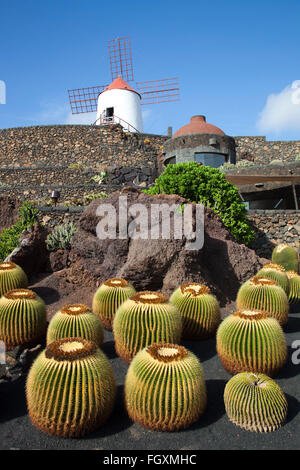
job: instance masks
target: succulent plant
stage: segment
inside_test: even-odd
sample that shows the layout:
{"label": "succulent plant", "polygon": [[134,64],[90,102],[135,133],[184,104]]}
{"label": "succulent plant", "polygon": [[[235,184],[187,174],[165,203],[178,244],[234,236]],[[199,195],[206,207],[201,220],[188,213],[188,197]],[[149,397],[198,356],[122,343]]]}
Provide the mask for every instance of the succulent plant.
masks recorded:
{"label": "succulent plant", "polygon": [[72,337],[81,337],[85,339],[94,341],[99,347],[103,347],[104,331],[103,326],[100,320],[86,305],[80,304],[73,304],[71,305],[67,305],[61,308],[52,318],[49,324],[47,332],[47,345],[58,339]]}
{"label": "succulent plant", "polygon": [[268,278],[254,276],[243,284],[240,288],[238,292],[236,303],[238,310],[259,310],[268,312],[279,321],[280,325],[286,324],[288,320],[289,305],[287,296],[283,289],[279,286],[277,282]]}
{"label": "succulent plant", "polygon": [[21,267],[16,264],[12,262],[2,262],[0,265],[0,296],[13,289],[22,288],[28,288],[28,279],[26,274]]}
{"label": "succulent plant", "polygon": [[300,276],[297,272],[293,271],[289,271],[288,270],[287,275],[289,279],[289,297],[288,297],[290,304],[299,304],[300,302]]}
{"label": "succulent plant", "polygon": [[289,292],[289,279],[286,272],[285,268],[277,264],[273,263],[268,263],[263,266],[262,269],[260,269],[256,275],[258,277],[263,277],[271,279],[277,282],[283,289],[286,293],[288,296]]}
{"label": "succulent plant", "polygon": [[133,286],[124,279],[122,278],[112,278],[107,280],[99,287],[94,296],[92,309],[95,314],[100,318],[105,328],[112,331],[112,326],[114,317],[117,310],[122,303],[130,297],[136,292]]}
{"label": "succulent plant", "polygon": [[138,351],[149,345],[162,342],[171,343],[179,343],[181,338],[182,326],[180,314],[176,307],[168,301],[166,297],[161,294],[150,291],[143,291],[135,294],[129,299],[122,303],[116,313],[113,324],[113,329],[116,351],[126,362],[130,362]]}
{"label": "succulent plant", "polygon": [[20,288],[11,290],[3,295],[0,300],[0,340],[4,341],[7,349],[9,350],[19,345],[25,346],[37,343],[46,334],[46,307],[44,301],[34,292],[28,289],[24,289]]}
{"label": "succulent plant", "polygon": [[28,412],[32,423],[39,429],[47,433],[61,437],[77,437],[82,436],[100,427],[110,415],[114,406],[116,391],[115,379],[112,368],[107,358],[94,342],[81,338],[64,338],[53,342],[37,357],[29,372],[26,385],[26,392]]}
{"label": "succulent plant", "polygon": [[128,414],[132,420],[150,429],[162,431],[173,431],[186,428],[199,419],[206,407],[206,387],[201,364],[195,355],[183,347],[176,344],[160,343],[149,346],[140,351],[134,358],[127,372],[125,383],[125,401]]}
{"label": "succulent plant", "polygon": [[182,337],[185,339],[203,339],[208,338],[214,335],[221,319],[220,312],[220,307],[216,297],[212,295],[210,290],[206,285],[190,282],[181,286],[171,295],[170,300],[179,310],[182,320]]}
{"label": "succulent plant", "polygon": [[225,386],[224,395],[224,402],[227,415],[231,422],[249,431],[262,432],[269,432],[274,431],[282,425],[286,418],[288,405],[284,394],[278,384],[272,379],[264,374],[256,374],[247,372],[243,372],[232,377]]}
{"label": "succulent plant", "polygon": [[299,259],[297,250],[291,246],[284,243],[277,245],[274,249],[272,253],[272,262],[280,265],[284,267],[288,271],[292,270],[298,272],[299,270]]}
{"label": "succulent plant", "polygon": [[72,239],[74,235],[77,231],[77,226],[72,222],[62,224],[56,227],[48,236],[46,240],[47,249],[50,251],[55,251],[59,249],[70,249]]}
{"label": "succulent plant", "polygon": [[273,377],[285,363],[287,358],[287,346],[285,336],[282,329],[277,320],[270,316],[268,312],[246,310],[242,310],[226,317],[220,325],[217,332],[217,351],[222,363],[224,367],[229,373],[234,374],[245,371],[263,373]]}

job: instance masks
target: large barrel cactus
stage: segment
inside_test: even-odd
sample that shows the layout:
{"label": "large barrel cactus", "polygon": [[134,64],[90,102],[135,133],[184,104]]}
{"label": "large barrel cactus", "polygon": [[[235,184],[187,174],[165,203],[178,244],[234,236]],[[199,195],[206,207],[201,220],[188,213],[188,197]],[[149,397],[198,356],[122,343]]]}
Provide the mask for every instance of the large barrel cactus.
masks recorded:
{"label": "large barrel cactus", "polygon": [[3,295],[0,299],[0,340],[4,341],[7,349],[10,350],[17,346],[29,346],[38,343],[46,333],[46,307],[44,301],[34,292],[28,289],[13,289]]}
{"label": "large barrel cactus", "polygon": [[217,332],[217,352],[225,369],[231,374],[235,374],[243,371],[264,373],[270,376],[276,375],[281,367],[285,364],[287,357],[287,348],[285,336],[281,327],[277,320],[272,317],[267,312],[242,310],[226,317],[220,325]]}
{"label": "large barrel cactus", "polygon": [[0,296],[13,289],[22,288],[28,288],[28,279],[26,274],[21,267],[16,264],[12,262],[2,262],[0,265]]}
{"label": "large barrel cactus", "polygon": [[300,304],[300,276],[297,272],[293,271],[289,271],[288,270],[287,275],[289,279],[289,287],[290,285],[289,291],[289,295],[288,299],[290,304]]}
{"label": "large barrel cactus", "polygon": [[92,308],[94,313],[100,318],[105,328],[112,331],[112,326],[115,313],[121,304],[130,297],[136,292],[133,286],[124,279],[122,278],[112,278],[105,281],[99,288],[96,292],[93,299],[93,304]]}
{"label": "large barrel cactus", "polygon": [[175,306],[168,302],[167,298],[161,294],[149,291],[144,291],[135,294],[129,299],[122,303],[115,315],[113,326],[113,330],[115,341],[115,347],[117,352],[126,362],[130,362],[137,352],[145,347],[154,343],[166,342],[169,343],[179,343],[181,339],[182,326],[180,314]]}
{"label": "large barrel cactus", "polygon": [[288,271],[292,270],[298,272],[299,272],[299,259],[297,250],[293,247],[287,244],[284,243],[277,245],[274,249],[272,253],[272,262],[280,265],[284,267]]}
{"label": "large barrel cactus", "polygon": [[173,431],[188,427],[200,418],[206,407],[206,387],[201,364],[195,355],[183,347],[175,344],[160,343],[152,345],[140,351],[133,360],[128,370],[125,382],[125,402],[128,413],[132,420],[150,429],[162,431]]}
{"label": "large barrel cactus", "polygon": [[272,316],[278,320],[281,325],[286,324],[288,320],[289,304],[287,296],[284,290],[280,287],[276,281],[268,278],[254,276],[243,284],[240,288],[238,292],[236,303],[238,310],[259,310],[269,312]]}
{"label": "large barrel cactus", "polygon": [[224,392],[224,402],[227,415],[231,422],[249,431],[262,432],[267,432],[274,431],[282,425],[286,418],[288,405],[284,394],[276,382],[266,375],[245,372],[236,375],[230,379],[226,385]]}
{"label": "large barrel cactus", "polygon": [[33,424],[39,429],[47,433],[61,437],[77,437],[82,436],[98,428],[108,419],[114,407],[116,388],[115,380],[112,368],[107,358],[94,342],[80,338],[64,338],[51,343],[37,358],[33,364],[28,375],[26,386],[27,405],[30,418]]}
{"label": "large barrel cactus", "polygon": [[218,301],[215,296],[212,295],[209,288],[202,284],[190,282],[182,285],[171,295],[170,300],[178,309],[181,315],[182,321],[182,337],[185,339],[205,339],[214,336],[221,319],[220,312],[220,307]]}
{"label": "large barrel cactus", "polygon": [[285,268],[277,264],[273,263],[269,263],[264,265],[262,269],[260,269],[256,275],[257,277],[268,278],[273,280],[277,282],[283,289],[286,293],[288,296],[289,292],[289,279],[286,272]]}
{"label": "large barrel cactus", "polygon": [[47,345],[58,339],[72,337],[81,337],[95,342],[100,347],[102,347],[104,338],[104,333],[103,326],[100,320],[86,305],[80,304],[74,304],[70,305],[67,305],[61,308],[52,318],[49,324],[47,332]]}

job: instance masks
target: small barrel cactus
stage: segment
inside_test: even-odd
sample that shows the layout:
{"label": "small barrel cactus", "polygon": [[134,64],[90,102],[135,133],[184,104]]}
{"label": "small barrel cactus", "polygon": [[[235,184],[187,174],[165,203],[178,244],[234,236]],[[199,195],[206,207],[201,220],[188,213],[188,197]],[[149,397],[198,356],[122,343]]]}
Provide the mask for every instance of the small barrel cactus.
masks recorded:
{"label": "small barrel cactus", "polygon": [[182,320],[182,337],[185,339],[205,339],[214,335],[221,319],[220,312],[220,307],[216,297],[212,295],[209,288],[202,284],[190,282],[182,285],[171,295],[170,300],[179,310]]}
{"label": "small barrel cactus", "polygon": [[277,282],[283,289],[285,291],[288,296],[289,292],[289,279],[286,272],[285,268],[277,264],[273,263],[269,263],[264,265],[262,269],[260,269],[256,275],[258,277],[263,277],[271,279]]}
{"label": "small barrel cactus", "polygon": [[232,377],[226,385],[224,392],[224,402],[227,415],[231,422],[249,431],[262,432],[269,432],[274,431],[280,427],[286,419],[288,406],[287,401],[283,392],[276,382],[265,374],[256,374],[247,372],[243,372]]}
{"label": "small barrel cactus", "polygon": [[238,292],[236,303],[238,310],[259,310],[268,312],[279,321],[280,325],[286,324],[288,320],[289,305],[287,296],[284,290],[280,287],[276,281],[268,278],[254,276],[243,284],[240,288]]}
{"label": "small barrel cactus", "polygon": [[290,304],[300,304],[300,276],[297,272],[293,271],[289,271],[288,270],[287,275],[289,279],[289,287],[290,285],[289,291],[289,295],[288,299]]}
{"label": "small barrel cactus", "polygon": [[149,346],[140,351],[133,360],[127,372],[125,383],[125,401],[128,414],[132,420],[150,429],[162,431],[175,431],[189,426],[200,418],[206,407],[206,387],[201,364],[195,355],[183,347],[175,344],[161,343]]}
{"label": "small barrel cactus", "polygon": [[104,338],[104,331],[103,326],[100,320],[86,305],[80,304],[75,304],[71,305],[67,305],[61,308],[52,318],[49,324],[47,332],[47,345],[58,339],[72,337],[81,337],[95,342],[100,347],[102,347]]}
{"label": "small barrel cactus", "polygon": [[285,336],[283,331],[277,320],[270,316],[268,312],[241,310],[225,318],[218,328],[217,335],[217,351],[222,363],[224,367],[229,373],[234,374],[245,371],[264,373],[270,376],[276,375],[281,367],[285,364],[287,357],[287,346]]}
{"label": "small barrel cactus", "polygon": [[28,289],[14,289],[4,294],[0,299],[0,340],[4,341],[5,345],[8,350],[12,349],[17,346],[27,346],[35,344],[42,339],[46,332],[46,307],[44,301],[34,292]]}
{"label": "small barrel cactus", "polygon": [[116,351],[126,362],[130,362],[138,351],[149,345],[162,342],[173,343],[179,343],[181,339],[182,327],[180,314],[176,307],[169,302],[166,297],[161,294],[150,291],[144,291],[135,294],[129,299],[122,303],[116,313],[113,324],[113,329]]}
{"label": "small barrel cactus", "polygon": [[136,292],[133,286],[124,279],[120,278],[112,278],[105,281],[99,288],[96,292],[93,299],[93,304],[92,308],[94,313],[100,318],[105,328],[112,331],[112,326],[115,313],[121,304],[130,297]]}
{"label": "small barrel cactus", "polygon": [[0,265],[0,296],[13,289],[22,288],[28,288],[28,279],[26,274],[21,267],[16,264],[12,262],[2,262]]}
{"label": "small barrel cactus", "polygon": [[113,410],[116,392],[115,380],[112,368],[107,358],[94,342],[80,338],[64,338],[53,342],[37,357],[29,372],[26,385],[26,392],[28,412],[32,423],[39,429],[47,433],[61,437],[77,437],[82,436],[100,427],[108,418]]}
{"label": "small barrel cactus", "polygon": [[272,262],[280,265],[284,267],[288,271],[292,270],[298,272],[299,272],[299,259],[297,250],[293,247],[287,244],[284,243],[277,245],[274,249],[272,253]]}

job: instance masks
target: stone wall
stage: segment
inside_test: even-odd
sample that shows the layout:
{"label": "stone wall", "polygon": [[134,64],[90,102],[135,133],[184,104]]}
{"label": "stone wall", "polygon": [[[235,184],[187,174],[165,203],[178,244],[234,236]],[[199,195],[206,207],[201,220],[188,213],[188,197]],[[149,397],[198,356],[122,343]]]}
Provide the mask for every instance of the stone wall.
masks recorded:
{"label": "stone wall", "polygon": [[234,137],[236,144],[236,150],[237,160],[246,159],[253,161],[258,164],[266,164],[276,159],[288,161],[293,160],[300,152],[300,141],[267,141],[265,136],[240,136]]}

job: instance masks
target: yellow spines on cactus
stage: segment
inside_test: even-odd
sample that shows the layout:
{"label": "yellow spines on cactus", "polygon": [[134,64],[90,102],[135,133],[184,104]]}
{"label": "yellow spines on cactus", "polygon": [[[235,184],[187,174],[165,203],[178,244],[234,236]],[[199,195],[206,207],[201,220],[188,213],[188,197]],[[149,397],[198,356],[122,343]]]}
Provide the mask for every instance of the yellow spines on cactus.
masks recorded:
{"label": "yellow spines on cactus", "polygon": [[5,345],[8,350],[20,345],[23,346],[32,345],[43,339],[46,332],[46,307],[44,301],[34,292],[28,289],[14,289],[4,294],[0,299],[0,340],[4,341]]}
{"label": "yellow spines on cactus", "polygon": [[290,285],[289,292],[289,297],[288,297],[290,304],[300,304],[300,276],[297,272],[293,271],[289,271],[288,270],[287,275],[289,279],[289,287]]}
{"label": "yellow spines on cactus", "polygon": [[289,279],[286,272],[285,268],[277,264],[273,263],[269,263],[267,264],[266,264],[260,269],[256,275],[258,277],[265,277],[273,280],[277,282],[283,289],[286,293],[288,296],[289,292]]}
{"label": "yellow spines on cactus", "polygon": [[182,285],[171,295],[170,300],[179,310],[182,320],[182,337],[185,339],[205,339],[214,335],[221,319],[219,303],[215,296],[212,295],[209,288],[202,284],[190,282]]}
{"label": "yellow spines on cactus", "polygon": [[285,396],[278,384],[272,379],[264,374],[257,374],[246,372],[235,375],[229,380],[225,387],[224,394],[224,400],[226,412],[229,420],[236,425],[249,431],[260,432],[269,432],[274,431],[280,427],[286,419],[288,406]]}
{"label": "yellow spines on cactus", "polygon": [[278,321],[272,317],[268,312],[246,310],[242,310],[226,317],[220,325],[217,332],[217,352],[225,369],[231,374],[235,374],[243,371],[264,373],[270,376],[276,375],[281,367],[285,364],[287,357],[287,346],[284,333]]}
{"label": "yellow spines on cactus", "polygon": [[32,423],[40,430],[59,437],[80,437],[100,427],[109,417],[114,407],[116,392],[116,385],[113,370],[107,358],[94,342],[80,338],[64,338],[51,343],[36,359],[29,372],[26,385],[26,392],[28,412]]}
{"label": "yellow spines on cactus", "polygon": [[2,262],[0,265],[0,296],[11,290],[19,288],[28,288],[28,279],[26,274],[21,267],[16,264],[12,262]]}
{"label": "yellow spines on cactus", "polygon": [[105,281],[98,289],[95,294],[93,298],[93,304],[92,309],[95,314],[99,317],[103,324],[106,329],[112,330],[112,326],[115,313],[121,304],[135,293],[136,291],[132,285],[123,278],[112,278]]}
{"label": "yellow spines on cactus", "polygon": [[52,318],[49,324],[47,332],[47,345],[58,339],[72,337],[81,337],[95,342],[100,347],[102,347],[104,338],[104,330],[101,321],[86,305],[80,304],[74,304],[70,305],[66,305],[59,310]]}
{"label": "yellow spines on cactus", "polygon": [[288,271],[293,270],[299,273],[299,260],[298,251],[292,246],[285,243],[277,245],[274,249],[272,253],[272,262],[280,265],[284,267]]}
{"label": "yellow spines on cactus", "polygon": [[128,413],[132,420],[150,429],[162,431],[174,431],[188,427],[199,419],[206,407],[206,386],[201,365],[197,357],[182,346],[175,344],[162,343],[149,346],[137,353],[128,370],[125,382],[125,402]]}
{"label": "yellow spines on cactus", "polygon": [[150,291],[143,291],[135,294],[121,305],[117,311],[114,319],[113,328],[116,352],[127,362],[130,362],[138,351],[149,345],[160,342],[179,343],[181,339],[182,325],[180,314],[177,308],[167,300],[167,298],[161,294]]}
{"label": "yellow spines on cactus", "polygon": [[276,281],[265,277],[254,276],[243,284],[240,288],[238,292],[236,303],[238,310],[261,310],[270,313],[273,317],[279,321],[280,325],[286,324],[288,320],[289,305],[287,296],[284,290],[280,287]]}

